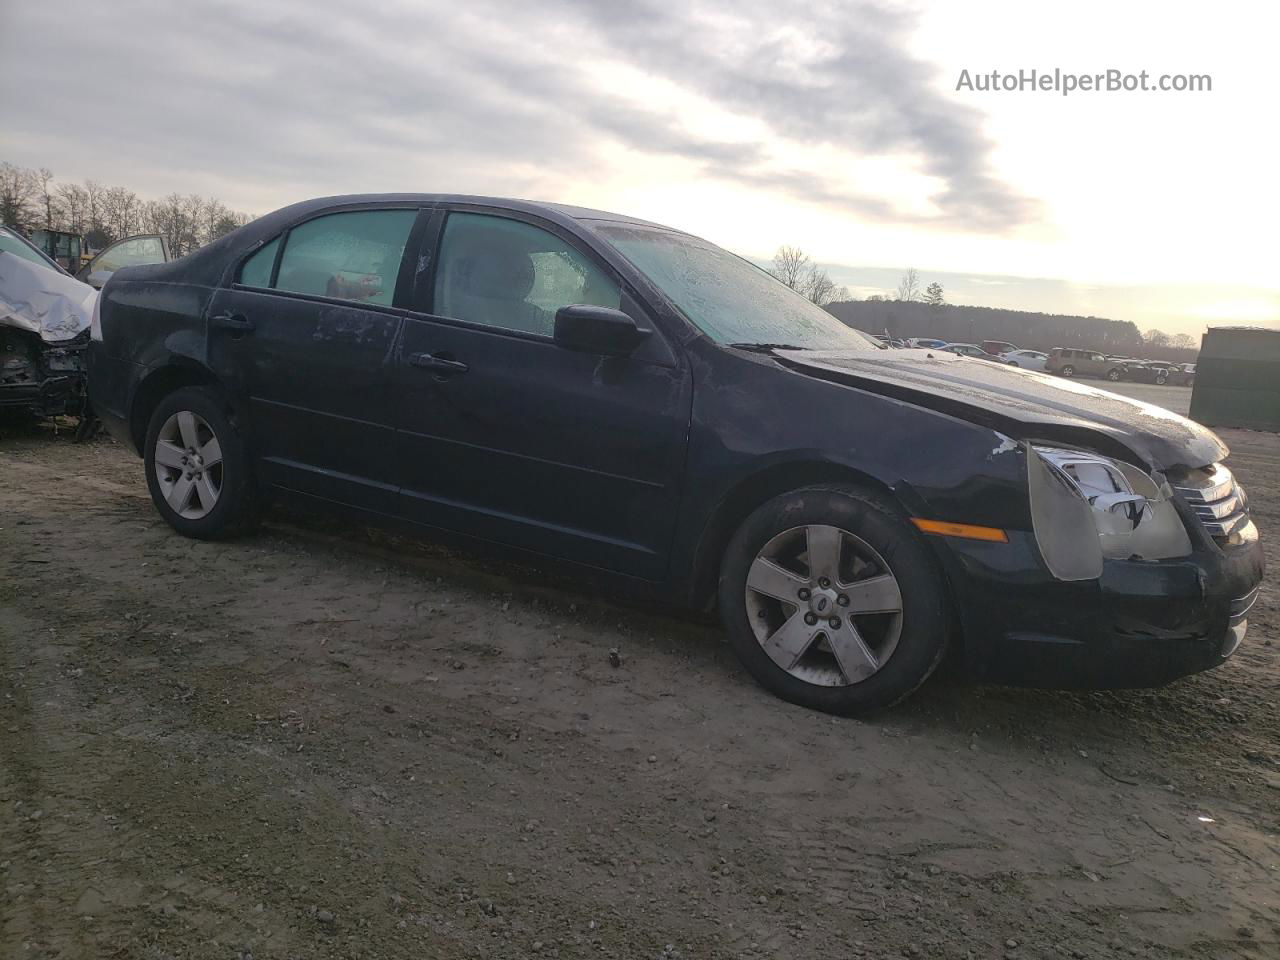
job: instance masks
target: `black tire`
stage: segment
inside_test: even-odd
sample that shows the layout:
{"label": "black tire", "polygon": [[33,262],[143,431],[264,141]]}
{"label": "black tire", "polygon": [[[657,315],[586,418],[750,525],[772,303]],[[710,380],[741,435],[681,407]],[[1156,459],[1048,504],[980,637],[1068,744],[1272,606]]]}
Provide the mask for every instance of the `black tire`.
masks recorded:
{"label": "black tire", "polygon": [[1163,385],[1167,383],[1168,379],[1167,375],[1160,373],[1155,375],[1155,383],[1158,385]]}
{"label": "black tire", "polygon": [[1120,369],[1116,368],[1112,368],[1107,373],[1107,379],[1113,382],[1118,382],[1121,378],[1122,375]]}
{"label": "black tire", "polygon": [[1007,364],[1011,366],[1016,368],[1020,366],[1016,361],[1007,361]]}
{"label": "black tire", "polygon": [[[163,398],[153,412],[147,430],[144,452],[146,479],[153,502],[163,518],[180,534],[197,539],[227,539],[247,532],[255,526],[259,518],[259,502],[242,436],[232,421],[224,398],[214,389],[207,387],[184,387]],[[172,416],[184,411],[192,413],[202,419],[217,440],[221,450],[221,463],[218,478],[220,489],[212,508],[197,518],[183,517],[167,501],[156,466],[157,447],[162,429]]]}
{"label": "black tire", "polygon": [[[950,607],[941,570],[920,533],[899,512],[881,498],[850,486],[825,485],[801,489],[779,496],[760,506],[742,523],[726,548],[719,584],[719,609],[731,645],[746,670],[763,686],[784,700],[809,708],[841,715],[865,715],[891,706],[915,691],[931,674],[946,653],[951,627]],[[895,647],[878,670],[859,682],[836,687],[807,682],[775,663],[757,639],[747,601],[747,576],[760,551],[780,533],[808,525],[833,526],[850,533],[879,554],[897,581],[902,601],[902,614]]]}
{"label": "black tire", "polygon": [[1073,377],[1075,372],[1073,365],[1064,365],[1060,371],[1061,375],[1068,378]]}

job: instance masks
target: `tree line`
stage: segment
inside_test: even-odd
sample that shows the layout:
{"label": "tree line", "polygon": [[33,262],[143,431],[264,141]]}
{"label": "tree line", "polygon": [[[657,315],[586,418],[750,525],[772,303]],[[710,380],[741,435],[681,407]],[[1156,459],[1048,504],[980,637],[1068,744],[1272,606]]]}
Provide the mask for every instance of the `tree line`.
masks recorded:
{"label": "tree line", "polygon": [[1142,332],[1131,321],[948,304],[943,285],[935,280],[925,287],[916,268],[905,269],[895,291],[858,300],[850,297],[847,287],[837,287],[826,272],[797,247],[781,246],[775,255],[769,273],[851,326],[871,333],[902,337],[934,338],[954,342],[981,343],[983,339],[1013,342],[1020,347],[1046,351],[1055,346],[1076,347],[1135,357],[1173,361],[1194,361],[1199,346],[1195,338],[1187,333],[1169,334],[1156,328]]}
{"label": "tree line", "polygon": [[23,168],[8,162],[0,162],[0,223],[29,230],[42,228],[66,231],[82,235],[89,249],[98,250],[117,240],[140,233],[155,233],[164,237],[172,257],[183,256],[249,222],[253,216],[229,209],[219,199],[174,193],[159,199],[144,199],[128,188],[104,185],[96,181],[57,183],[49,168]]}

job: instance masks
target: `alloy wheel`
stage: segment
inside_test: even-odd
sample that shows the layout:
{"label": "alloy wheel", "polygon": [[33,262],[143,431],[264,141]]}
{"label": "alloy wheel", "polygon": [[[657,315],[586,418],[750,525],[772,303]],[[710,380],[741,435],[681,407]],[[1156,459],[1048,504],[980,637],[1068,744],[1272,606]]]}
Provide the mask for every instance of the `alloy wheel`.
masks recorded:
{"label": "alloy wheel", "polygon": [[221,493],[223,480],[223,460],[219,440],[206,420],[191,411],[178,411],[168,418],[159,431],[154,452],[155,471],[161,491],[168,506],[180,517],[193,520],[206,516],[215,506]]}
{"label": "alloy wheel", "polygon": [[820,686],[847,686],[862,682],[884,667],[897,645],[902,629],[903,601],[897,580],[882,556],[859,537],[831,525],[805,525],[777,534],[760,550],[747,573],[745,602],[752,629],[761,647],[774,663],[797,679]]}

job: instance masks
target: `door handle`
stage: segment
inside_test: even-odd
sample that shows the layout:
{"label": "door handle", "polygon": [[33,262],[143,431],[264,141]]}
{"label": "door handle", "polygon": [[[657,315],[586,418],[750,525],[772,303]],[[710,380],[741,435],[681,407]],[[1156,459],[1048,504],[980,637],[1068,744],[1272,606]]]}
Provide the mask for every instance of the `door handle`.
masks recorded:
{"label": "door handle", "polygon": [[253,321],[241,314],[231,313],[226,313],[209,317],[210,324],[218,328],[230,330],[234,332],[243,333],[251,332],[256,328]]}
{"label": "door handle", "polygon": [[412,366],[456,373],[466,373],[470,367],[464,362],[453,359],[443,355],[435,355],[428,353],[413,353],[407,359]]}

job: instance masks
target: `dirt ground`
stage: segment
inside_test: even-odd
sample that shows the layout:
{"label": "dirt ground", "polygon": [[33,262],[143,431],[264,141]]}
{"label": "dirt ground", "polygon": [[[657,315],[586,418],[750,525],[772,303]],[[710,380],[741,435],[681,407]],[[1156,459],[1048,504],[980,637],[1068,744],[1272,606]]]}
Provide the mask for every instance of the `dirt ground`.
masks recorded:
{"label": "dirt ground", "polygon": [[[20,958],[423,958],[1280,957],[1280,594],[1274,574],[1263,587],[1244,647],[1224,668],[1154,691],[1072,695],[975,686],[945,676],[928,683],[908,705],[872,722],[838,720],[780,703],[749,682],[715,630],[417,543],[393,551],[388,537],[323,520],[276,522],[251,539],[221,545],[182,540],[164,525],[147,500],[140,464],[107,439],[82,446],[44,429],[0,437],[0,956]],[[1272,570],[1280,569],[1280,436],[1224,430],[1266,540]]]}

